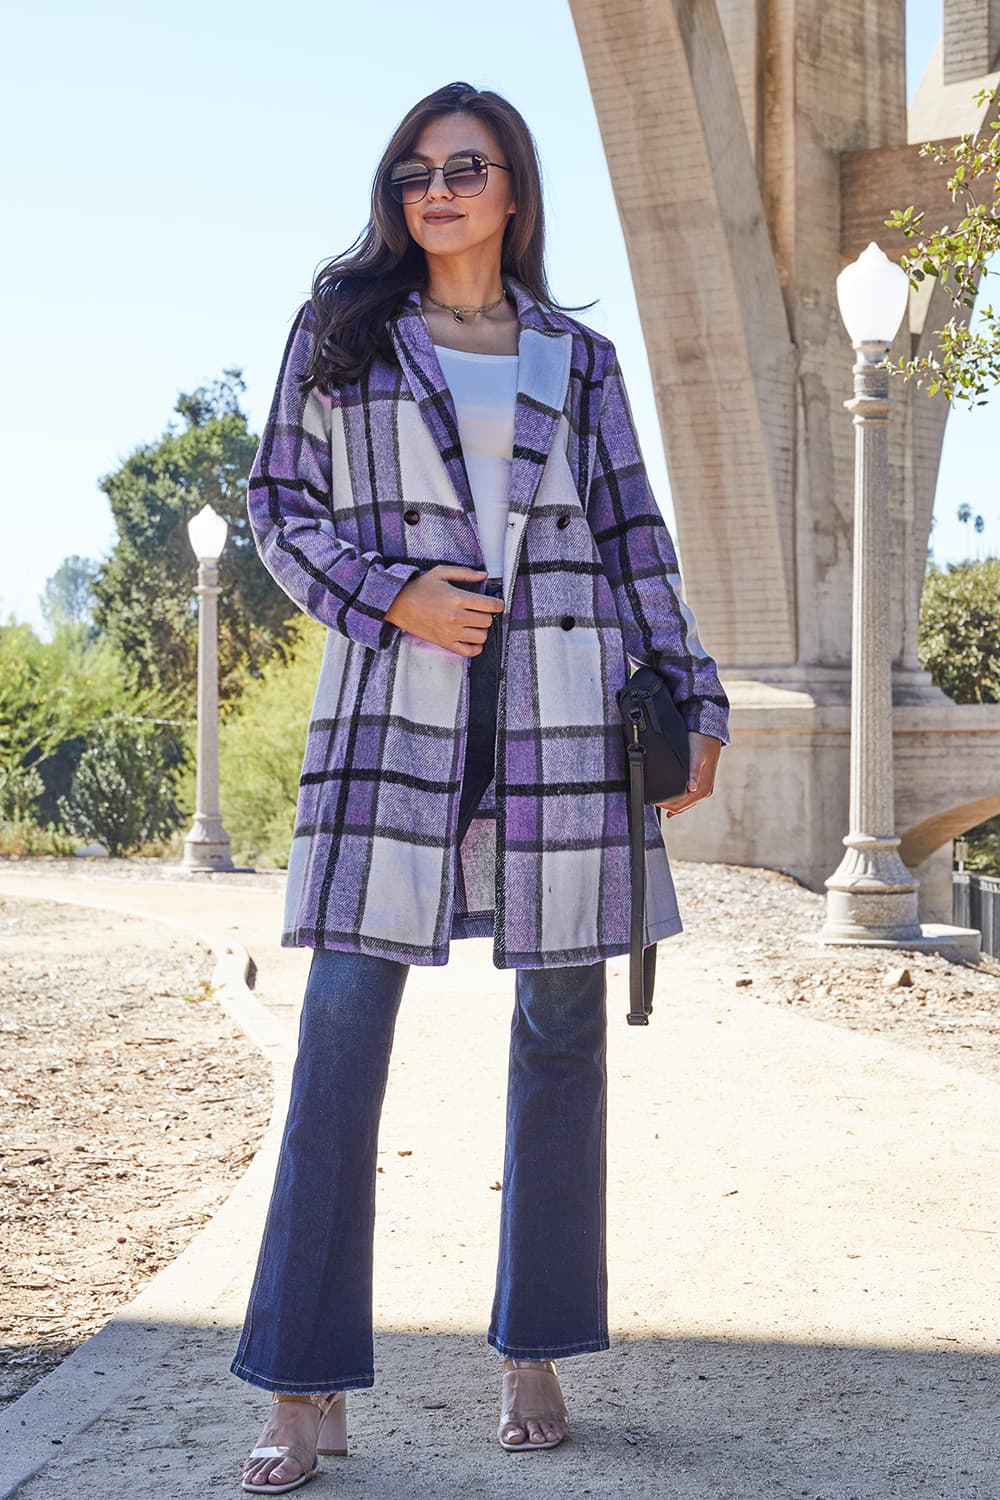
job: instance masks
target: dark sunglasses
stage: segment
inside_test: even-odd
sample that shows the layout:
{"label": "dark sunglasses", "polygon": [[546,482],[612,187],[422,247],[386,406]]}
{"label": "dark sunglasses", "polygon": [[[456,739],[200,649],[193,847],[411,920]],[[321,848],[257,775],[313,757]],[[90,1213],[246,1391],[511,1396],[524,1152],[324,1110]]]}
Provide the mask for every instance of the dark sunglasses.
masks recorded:
{"label": "dark sunglasses", "polygon": [[[441,168],[446,186],[451,193],[465,198],[481,194],[487,184],[489,167],[494,166],[509,171],[513,170],[502,164],[490,161],[477,153],[462,153],[450,156]],[[401,160],[392,165],[388,180],[389,192],[399,204],[413,204],[424,198],[430,186],[434,173],[439,168],[433,168],[418,160]]]}

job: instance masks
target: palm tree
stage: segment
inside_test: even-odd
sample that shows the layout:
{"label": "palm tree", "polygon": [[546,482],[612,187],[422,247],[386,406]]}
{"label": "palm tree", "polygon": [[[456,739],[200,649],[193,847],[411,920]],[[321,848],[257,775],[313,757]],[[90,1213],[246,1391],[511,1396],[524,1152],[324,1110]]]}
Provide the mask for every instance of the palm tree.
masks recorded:
{"label": "palm tree", "polygon": [[[973,518],[973,513],[971,505],[966,502],[962,502],[957,508],[956,514],[958,519],[963,525],[967,525],[969,521]],[[982,532],[984,523],[981,515],[976,515],[974,523],[975,530],[980,533]]]}

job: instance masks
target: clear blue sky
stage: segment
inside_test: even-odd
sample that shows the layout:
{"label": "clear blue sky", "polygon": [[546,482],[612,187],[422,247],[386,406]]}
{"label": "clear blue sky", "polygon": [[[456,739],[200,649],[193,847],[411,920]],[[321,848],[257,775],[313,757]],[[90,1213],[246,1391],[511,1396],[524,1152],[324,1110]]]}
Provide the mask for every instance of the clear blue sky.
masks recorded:
{"label": "clear blue sky", "polygon": [[[178,0],[161,8],[124,0],[42,0],[8,12],[0,74],[0,115],[9,149],[4,169],[8,232],[3,238],[1,408],[5,417],[4,547],[0,553],[0,611],[41,625],[36,596],[66,555],[102,556],[114,542],[110,514],[96,479],[165,428],[177,396],[234,365],[244,368],[250,422],[261,430],[291,315],[307,295],[315,266],[351,245],[366,222],[370,177],[392,128],[414,100],[447,81],[461,79],[505,93],[524,114],[539,143],[547,195],[549,280],[557,300],[570,305],[601,299],[580,317],[614,338],[622,358],[653,486],[671,527],[673,514],[649,375],[621,231],[571,16],[566,1],[508,0],[501,10],[441,0],[420,16],[400,0],[365,6],[299,6],[279,12],[258,0]],[[938,558],[965,556],[968,543],[953,514],[958,503],[983,491],[981,475],[993,469],[1000,406],[995,403],[950,417],[933,543]],[[940,4],[912,0],[908,63],[912,90],[940,33]],[[982,494],[986,543],[1000,536],[1000,496]]]}

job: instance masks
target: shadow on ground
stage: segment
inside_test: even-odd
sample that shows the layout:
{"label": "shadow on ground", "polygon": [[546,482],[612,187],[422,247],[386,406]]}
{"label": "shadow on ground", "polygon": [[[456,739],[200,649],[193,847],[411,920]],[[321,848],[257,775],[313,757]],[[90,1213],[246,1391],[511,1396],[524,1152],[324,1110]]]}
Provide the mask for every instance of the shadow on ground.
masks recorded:
{"label": "shadow on ground", "polygon": [[[495,1443],[500,1361],[479,1335],[378,1332],[376,1387],[348,1394],[350,1457],[328,1460],[309,1491],[383,1500],[398,1496],[496,1496],[511,1488],[559,1497],[619,1494],[702,1500],[718,1497],[797,1496],[818,1500],[916,1500],[996,1500],[1000,1495],[1000,1366],[995,1356],[877,1348],[615,1337],[611,1351],[562,1360],[560,1370],[573,1424],[572,1435],[559,1450],[528,1455],[507,1454]],[[233,1328],[151,1327],[126,1331],[131,1342],[140,1331],[157,1358],[140,1370],[90,1370],[88,1380],[107,1383],[103,1411],[81,1431],[63,1428],[55,1390],[47,1438],[52,1456],[34,1476],[7,1493],[29,1500],[144,1492],[188,1496],[239,1491],[240,1462],[256,1438],[270,1395],[228,1373],[238,1334]],[[17,1424],[17,1402],[4,1413],[4,1449]],[[32,1395],[42,1400],[48,1379]]]}

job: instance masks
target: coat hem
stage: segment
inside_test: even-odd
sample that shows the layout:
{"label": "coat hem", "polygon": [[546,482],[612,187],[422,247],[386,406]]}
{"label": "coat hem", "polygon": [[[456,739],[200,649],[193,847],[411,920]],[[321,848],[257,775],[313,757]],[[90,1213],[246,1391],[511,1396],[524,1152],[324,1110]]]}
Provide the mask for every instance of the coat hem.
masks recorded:
{"label": "coat hem", "polygon": [[[357,933],[338,933],[300,927],[283,932],[280,942],[281,947],[307,947],[368,954],[401,963],[419,966],[445,966],[449,960],[449,945],[431,947],[392,943]],[[529,951],[505,951],[505,962],[498,964],[495,952],[493,958],[494,967],[501,969],[517,969],[582,966],[629,954],[629,943],[625,941],[538,953]],[[452,941],[470,937],[490,937],[493,931],[492,918],[477,916],[462,920],[453,934]],[[646,927],[645,946],[651,945],[683,931],[683,924],[679,916]]]}
{"label": "coat hem", "polygon": [[[627,956],[630,950],[630,942],[610,943],[573,949],[555,950],[543,954],[506,950],[506,964],[495,966],[518,969],[533,968],[582,966],[617,957]],[[646,928],[643,946],[649,946],[681,932],[683,928],[682,920],[678,917],[664,920]]]}
{"label": "coat hem", "polygon": [[280,942],[281,947],[303,947],[365,954],[407,964],[443,966],[448,962],[448,947],[426,947],[385,940],[357,933],[342,933],[300,927],[283,932]]}

